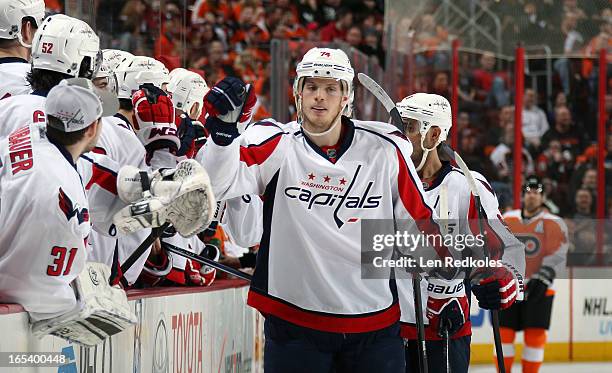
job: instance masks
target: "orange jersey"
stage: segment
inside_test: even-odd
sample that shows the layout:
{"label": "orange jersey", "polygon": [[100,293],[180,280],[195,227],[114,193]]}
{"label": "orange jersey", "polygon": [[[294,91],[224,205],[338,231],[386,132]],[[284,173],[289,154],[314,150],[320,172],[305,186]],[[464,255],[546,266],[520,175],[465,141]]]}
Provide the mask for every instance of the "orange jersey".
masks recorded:
{"label": "orange jersey", "polygon": [[521,210],[513,210],[504,214],[504,219],[509,228],[516,237],[525,244],[526,272],[526,277],[530,278],[533,274],[537,273],[542,265],[548,266],[554,269],[558,274],[558,266],[565,264],[565,259],[569,241],[567,227],[564,221],[559,217],[544,211],[541,212],[529,219],[524,219],[521,215]]}

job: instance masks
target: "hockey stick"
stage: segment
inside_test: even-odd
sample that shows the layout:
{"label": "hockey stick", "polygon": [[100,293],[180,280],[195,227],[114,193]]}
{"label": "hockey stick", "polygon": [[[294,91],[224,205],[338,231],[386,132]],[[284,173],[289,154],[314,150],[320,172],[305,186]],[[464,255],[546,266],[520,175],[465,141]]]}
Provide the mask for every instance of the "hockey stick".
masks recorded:
{"label": "hockey stick", "polygon": [[[479,232],[485,242],[484,247],[484,254],[488,261],[490,255],[486,243],[486,236],[483,227],[483,211],[479,193],[474,176],[473,176],[468,167],[458,153],[454,151],[447,145],[443,143],[442,146],[446,154],[457,163],[464,175],[475,201],[475,205],[478,213],[478,222]],[[498,365],[500,373],[505,373],[504,360],[500,333],[499,316],[499,310],[490,310],[491,314],[492,325],[496,355]]]}
{"label": "hockey stick", "polygon": [[191,252],[175,246],[166,242],[165,241],[163,245],[165,250],[184,257],[195,261],[201,264],[207,265],[214,268],[240,278],[248,281],[252,281],[252,276],[248,274],[215,261],[197,254]]}
{"label": "hockey stick", "polygon": [[[420,276],[416,273],[412,273],[412,283],[414,300],[418,342],[419,361],[419,365],[422,373],[428,373],[427,355],[424,328],[420,282]],[[378,99],[389,113],[393,123],[403,134],[403,124],[401,116],[395,104],[389,96],[380,85],[366,74],[359,73],[358,78],[359,82]]]}
{"label": "hockey stick", "polygon": [[134,251],[120,266],[121,273],[121,277],[119,280],[125,279],[125,274],[134,264],[142,255],[153,243],[156,239],[160,237],[166,228],[167,229],[170,225],[169,221],[160,226],[152,229],[150,234]]}
{"label": "hockey stick", "polygon": [[448,330],[444,328],[443,333],[443,340],[444,344],[443,349],[443,357],[445,364],[446,369],[445,370],[446,373],[451,373],[451,368],[449,358],[449,337]]}
{"label": "hockey stick", "polygon": [[[448,218],[449,214],[448,203],[448,186],[444,184],[440,186],[440,192],[439,196],[440,200],[440,212],[441,230],[443,234],[448,234]],[[451,373],[451,368],[449,358],[449,335],[448,330],[444,325],[444,329],[442,330],[443,336],[443,358],[445,365],[445,373]]]}

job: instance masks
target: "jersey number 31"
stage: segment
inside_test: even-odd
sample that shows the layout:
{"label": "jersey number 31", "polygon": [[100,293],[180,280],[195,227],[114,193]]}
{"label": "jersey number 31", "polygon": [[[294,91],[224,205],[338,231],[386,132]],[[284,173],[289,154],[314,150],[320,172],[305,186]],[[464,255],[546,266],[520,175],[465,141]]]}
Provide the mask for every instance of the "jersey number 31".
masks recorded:
{"label": "jersey number 31", "polygon": [[75,257],[78,250],[77,248],[73,248],[69,250],[67,262],[66,259],[66,255],[68,250],[64,247],[54,246],[51,251],[51,256],[54,257],[53,264],[47,267],[47,275],[52,276],[58,276],[63,275],[65,276],[69,274]]}

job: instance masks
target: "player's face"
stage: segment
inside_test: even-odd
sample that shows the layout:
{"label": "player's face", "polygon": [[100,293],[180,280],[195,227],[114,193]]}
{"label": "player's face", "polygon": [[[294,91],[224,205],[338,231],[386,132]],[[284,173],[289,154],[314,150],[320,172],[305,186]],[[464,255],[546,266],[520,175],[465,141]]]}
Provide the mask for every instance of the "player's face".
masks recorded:
{"label": "player's face", "polygon": [[340,117],[338,115],[342,109],[344,103],[349,99],[344,94],[341,82],[334,79],[316,78],[307,78],[305,82],[301,93],[302,99],[302,111],[304,118],[304,124],[310,127],[309,130],[316,132],[323,132],[332,126],[335,119]]}
{"label": "player's face", "polygon": [[533,212],[540,208],[543,202],[543,198],[542,193],[535,190],[524,191],[524,207],[527,212]]}
{"label": "player's face", "polygon": [[108,86],[108,80],[106,77],[102,77],[100,78],[96,78],[92,80],[93,83],[97,88],[106,90]]}
{"label": "player's face", "polygon": [[102,129],[102,122],[100,119],[96,121],[95,127],[95,131],[89,142],[87,147],[87,151],[92,151],[97,145]]}
{"label": "player's face", "polygon": [[[411,156],[412,160],[417,164],[420,163],[424,151],[421,142],[420,123],[418,120],[409,118],[402,118],[404,125],[404,132],[406,136],[411,142],[413,146],[413,152]],[[427,149],[431,149],[435,144],[439,135],[439,131],[433,131],[434,127],[431,127],[426,134],[423,144]]]}

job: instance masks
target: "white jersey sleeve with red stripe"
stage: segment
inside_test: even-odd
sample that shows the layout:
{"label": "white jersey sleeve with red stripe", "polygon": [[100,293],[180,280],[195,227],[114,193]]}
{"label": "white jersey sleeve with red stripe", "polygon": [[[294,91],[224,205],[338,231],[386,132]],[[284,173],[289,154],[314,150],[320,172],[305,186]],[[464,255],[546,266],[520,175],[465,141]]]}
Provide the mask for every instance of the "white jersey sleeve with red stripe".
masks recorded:
{"label": "white jersey sleeve with red stripe", "polygon": [[27,74],[31,71],[31,66],[27,61],[20,58],[12,57],[7,57],[3,58],[0,58],[0,78],[0,100],[5,99],[12,96],[29,94],[31,92],[31,88],[26,78]]}
{"label": "white jersey sleeve with red stripe", "polygon": [[254,124],[237,139],[227,146],[219,146],[210,139],[198,153],[195,158],[202,164],[209,174],[211,180],[216,180],[213,184],[213,192],[218,200],[224,200],[239,197],[246,194],[263,194],[266,186],[277,171],[284,153],[287,149],[288,138],[279,123],[270,120]]}
{"label": "white jersey sleeve with red stripe", "polygon": [[[499,203],[493,189],[485,178],[477,172],[471,171],[477,182],[481,205],[484,211],[483,222],[483,228],[486,233],[486,243],[491,259],[500,260],[502,265],[514,276],[517,284],[517,300],[522,300],[524,295],[525,259],[524,245],[517,239],[504,223],[502,215],[499,209]],[[470,192],[470,198],[468,214],[469,226],[471,232],[475,235],[480,232],[478,225],[478,213],[475,202],[474,196]]]}
{"label": "white jersey sleeve with red stripe", "polygon": [[114,214],[127,205],[118,197],[117,190],[117,174],[120,167],[117,163],[105,155],[93,153],[89,153],[81,156],[77,163],[78,169],[83,181],[89,202],[91,219],[93,227],[97,232],[111,236],[116,236],[115,228],[112,222]]}
{"label": "white jersey sleeve with red stripe", "polygon": [[20,303],[35,321],[58,316],[73,309],[77,303],[72,289],[69,285],[83,269],[87,255],[85,247],[87,238],[90,232],[89,206],[79,175],[68,152],[63,148],[49,142],[42,131],[35,125],[22,127],[0,142],[0,243],[0,303]]}

